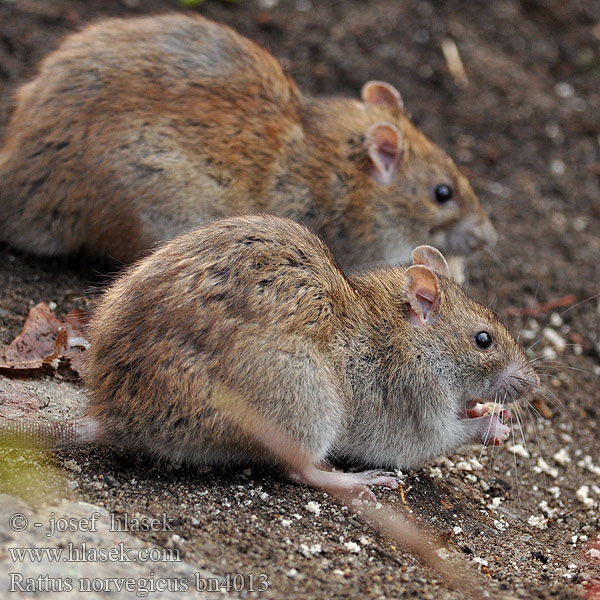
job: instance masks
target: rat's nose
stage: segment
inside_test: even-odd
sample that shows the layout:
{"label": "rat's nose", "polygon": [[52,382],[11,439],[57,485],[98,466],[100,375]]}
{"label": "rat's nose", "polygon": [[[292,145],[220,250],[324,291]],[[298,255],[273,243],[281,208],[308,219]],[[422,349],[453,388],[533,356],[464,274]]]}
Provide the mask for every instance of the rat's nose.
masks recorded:
{"label": "rat's nose", "polygon": [[473,224],[470,231],[470,244],[473,250],[477,250],[486,247],[492,247],[497,243],[498,237],[496,230],[487,215],[483,215],[480,219]]}
{"label": "rat's nose", "polygon": [[469,254],[485,247],[490,247],[496,244],[498,237],[496,230],[487,216],[484,214],[476,219],[472,217],[458,222],[448,233],[447,240],[450,253],[465,254]]}
{"label": "rat's nose", "polygon": [[498,377],[498,382],[513,399],[515,395],[521,397],[537,389],[540,383],[538,375],[525,358],[524,361],[517,359],[507,367]]}

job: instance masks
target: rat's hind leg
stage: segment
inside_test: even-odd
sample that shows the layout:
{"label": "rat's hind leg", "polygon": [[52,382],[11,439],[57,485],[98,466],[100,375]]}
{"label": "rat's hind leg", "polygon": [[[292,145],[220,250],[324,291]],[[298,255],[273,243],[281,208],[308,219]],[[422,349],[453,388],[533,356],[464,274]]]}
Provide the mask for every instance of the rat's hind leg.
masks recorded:
{"label": "rat's hind leg", "polygon": [[[340,484],[346,481],[349,485],[356,484],[372,487],[378,486],[393,489],[397,489],[402,482],[397,473],[378,469],[374,469],[357,472],[350,472],[346,473],[336,468],[327,461],[321,461],[313,466],[318,471],[337,474],[339,473],[349,476],[340,480]],[[302,480],[302,476],[298,473],[287,473],[291,480],[300,483],[309,483]]]}
{"label": "rat's hind leg", "polygon": [[288,477],[293,481],[326,491],[335,496],[342,494],[349,494],[353,497],[374,500],[375,496],[370,488],[374,486],[379,486],[397,489],[400,483],[398,478],[394,473],[377,470],[370,470],[361,472],[351,473],[329,470],[316,467],[307,459],[302,465],[298,464],[296,470],[288,471]]}
{"label": "rat's hind leg", "polygon": [[327,362],[313,346],[298,344],[299,348],[283,348],[281,344],[274,348],[272,339],[257,345],[261,352],[244,352],[243,359],[230,366],[227,376],[214,386],[207,403],[234,422],[247,438],[254,439],[277,463],[288,465],[288,448],[294,448],[315,463],[326,459],[338,438],[345,430],[347,417],[344,396],[346,392],[336,373],[327,366]]}

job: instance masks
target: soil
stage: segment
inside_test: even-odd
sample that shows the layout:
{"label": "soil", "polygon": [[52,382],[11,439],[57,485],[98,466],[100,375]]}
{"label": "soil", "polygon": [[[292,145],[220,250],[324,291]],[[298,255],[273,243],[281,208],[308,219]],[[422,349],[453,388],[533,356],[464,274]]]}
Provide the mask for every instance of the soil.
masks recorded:
{"label": "soil", "polygon": [[[379,502],[401,509],[408,505],[418,522],[429,523],[453,552],[469,562],[492,597],[555,598],[600,597],[593,578],[600,577],[598,554],[588,550],[600,526],[600,439],[598,435],[600,352],[600,3],[583,0],[510,0],[486,1],[380,0],[246,0],[235,4],[210,0],[193,9],[233,27],[264,45],[279,57],[305,92],[356,96],[366,79],[382,79],[398,86],[417,126],[454,156],[470,177],[501,236],[495,251],[470,258],[467,287],[470,294],[492,305],[537,361],[551,413],[543,417],[523,403],[509,443],[497,448],[472,447],[406,475],[403,492],[376,490]],[[3,491],[31,498],[32,490],[52,489],[55,496],[83,500],[117,514],[168,515],[176,532],[140,532],[133,535],[155,548],[178,545],[186,562],[221,576],[229,573],[266,574],[270,585],[261,598],[461,598],[462,593],[448,589],[433,572],[319,492],[290,484],[277,472],[263,469],[193,470],[151,464],[142,457],[122,455],[106,448],[59,452],[52,467],[37,453],[26,455],[31,468],[18,484],[2,478]],[[188,10],[173,2],[154,0],[0,0],[0,139],[12,107],[12,91],[33,74],[40,59],[57,46],[62,36],[101,16]],[[30,308],[40,301],[55,302],[60,318],[73,307],[84,307],[110,275],[103,267],[74,260],[44,260],[0,247],[0,344],[8,344],[19,331]],[[44,400],[37,408],[46,415],[75,414],[82,395],[77,383],[51,375],[13,380],[0,386],[0,403],[10,397],[13,383]],[[456,41],[469,83],[464,86],[450,74],[440,46],[445,38]],[[577,304],[531,318],[511,316],[515,309],[551,302],[571,294]],[[3,452],[3,465],[23,464],[16,452]],[[60,399],[71,399],[66,409]]]}

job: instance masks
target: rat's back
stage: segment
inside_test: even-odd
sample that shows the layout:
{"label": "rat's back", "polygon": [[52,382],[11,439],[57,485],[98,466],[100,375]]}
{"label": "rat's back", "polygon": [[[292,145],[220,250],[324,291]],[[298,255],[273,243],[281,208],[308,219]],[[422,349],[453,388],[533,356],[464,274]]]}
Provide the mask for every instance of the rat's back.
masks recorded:
{"label": "rat's back", "polygon": [[74,98],[80,109],[88,110],[94,105],[107,103],[115,110],[140,109],[158,102],[178,99],[182,102],[189,93],[198,94],[206,87],[205,95],[214,95],[223,90],[217,86],[235,87],[238,78],[265,102],[284,103],[297,92],[276,59],[258,45],[228,27],[197,16],[171,14],[159,16],[123,19],[116,18],[104,20],[66,38],[59,48],[42,62],[39,76],[19,90],[19,99],[22,103],[24,99],[41,109],[51,101],[57,103]]}
{"label": "rat's back", "polygon": [[[4,148],[0,152],[0,229],[3,240],[15,246],[44,255],[67,254],[85,247],[128,261],[155,245],[157,241],[172,238],[183,230],[219,217],[248,211],[244,204],[262,195],[261,182],[276,148],[270,149],[268,143],[281,146],[280,138],[295,126],[299,92],[274,57],[254,43],[225,26],[200,18],[174,14],[155,17],[105,20],[68,37],[42,62],[38,76],[19,89]],[[247,169],[243,177],[239,177],[234,165]]]}
{"label": "rat's back", "polygon": [[[229,410],[239,410],[239,393],[269,422],[275,423],[297,439],[324,452],[341,425],[343,406],[339,399],[339,380],[325,356],[339,317],[332,310],[337,298],[349,296],[349,284],[324,243],[301,225],[275,216],[246,216],[219,221],[178,237],[125,272],[105,294],[90,325],[90,349],[87,357],[85,378],[90,394],[88,415],[109,434],[112,442],[146,450],[161,458],[194,463],[240,461],[263,453],[225,417]],[[229,409],[215,405],[213,395],[218,382],[234,392]],[[305,422],[317,424],[312,429]]]}

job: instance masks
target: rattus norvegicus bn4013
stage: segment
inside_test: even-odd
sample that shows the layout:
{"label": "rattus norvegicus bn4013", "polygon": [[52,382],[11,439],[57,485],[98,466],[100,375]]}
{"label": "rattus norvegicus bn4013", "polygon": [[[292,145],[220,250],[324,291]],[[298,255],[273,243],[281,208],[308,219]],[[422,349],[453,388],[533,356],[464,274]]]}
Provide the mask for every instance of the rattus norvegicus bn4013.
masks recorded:
{"label": "rattus norvegicus bn4013", "polygon": [[42,63],[38,75],[19,89],[0,155],[0,239],[22,249],[47,256],[86,250],[127,262],[147,252],[159,242],[214,219],[252,213],[272,213],[302,222],[322,236],[344,268],[408,262],[415,245],[432,244],[448,255],[465,255],[496,240],[496,233],[472,189],[453,161],[410,122],[398,91],[388,83],[372,81],[363,86],[362,101],[344,98],[315,98],[302,94],[274,57],[258,45],[228,28],[198,16],[172,15],[104,20],[68,37]]}
{"label": "rattus norvegicus bn4013", "polygon": [[[274,216],[246,216],[214,222],[172,240],[124,272],[105,292],[91,321],[85,381],[90,395],[85,417],[71,422],[3,425],[3,438],[22,431],[42,445],[57,447],[101,443],[142,450],[157,458],[193,464],[224,464],[251,461],[278,461],[263,444],[245,430],[239,416],[252,413],[292,439],[318,467],[335,457],[365,467],[407,469],[468,443],[501,444],[510,432],[503,420],[509,412],[483,411],[484,402],[505,403],[534,388],[539,381],[521,349],[491,310],[467,297],[450,278],[444,256],[428,245],[413,250],[413,267],[391,267],[346,277],[323,242],[301,224]],[[379,473],[350,474],[312,470],[313,484],[315,471],[331,485],[393,484],[391,478]],[[224,402],[223,390],[231,392]]]}

